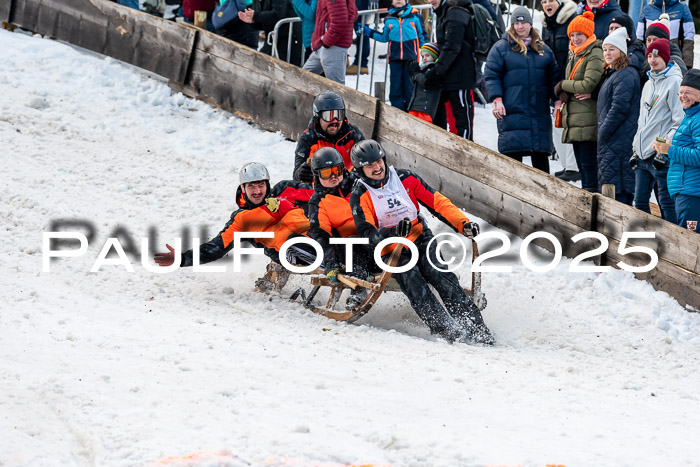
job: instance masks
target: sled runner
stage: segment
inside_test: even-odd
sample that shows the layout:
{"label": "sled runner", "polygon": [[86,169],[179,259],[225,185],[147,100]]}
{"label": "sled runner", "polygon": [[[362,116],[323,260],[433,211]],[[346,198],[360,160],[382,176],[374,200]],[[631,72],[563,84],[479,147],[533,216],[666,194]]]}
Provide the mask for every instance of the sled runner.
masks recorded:
{"label": "sled runner", "polygon": [[[397,281],[391,278],[391,272],[383,271],[379,274],[369,277],[365,280],[342,274],[338,274],[338,283],[332,282],[323,274],[323,270],[319,269],[311,272],[311,289],[308,294],[302,287],[298,289],[290,296],[290,302],[301,298],[303,305],[314,312],[333,319],[350,323],[357,321],[369,311],[381,295],[385,291],[396,292],[401,291]],[[354,290],[359,287],[366,289],[368,293],[360,303],[350,309],[335,309],[344,290]],[[464,288],[465,292],[471,297],[481,312],[486,306],[486,299],[481,289],[481,273],[472,271],[472,289]],[[322,287],[330,287],[330,296],[326,306],[315,306],[312,301]],[[396,248],[389,257],[388,266],[395,267],[401,254],[402,248]],[[472,264],[479,254],[476,242],[472,241]]]}

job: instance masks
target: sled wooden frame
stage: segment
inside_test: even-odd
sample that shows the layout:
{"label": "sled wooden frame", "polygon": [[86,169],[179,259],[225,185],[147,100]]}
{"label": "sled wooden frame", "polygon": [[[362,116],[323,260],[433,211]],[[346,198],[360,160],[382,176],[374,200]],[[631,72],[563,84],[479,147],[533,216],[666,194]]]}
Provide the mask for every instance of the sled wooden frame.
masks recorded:
{"label": "sled wooden frame", "polygon": [[[311,272],[311,281],[312,288],[307,296],[303,288],[298,289],[290,296],[290,301],[294,301],[301,296],[304,306],[316,313],[338,321],[352,323],[358,320],[367,313],[382,294],[387,291],[400,292],[400,287],[397,281],[392,279],[392,272],[384,271],[376,276],[363,280],[350,276],[338,274],[338,283],[334,283],[324,276],[322,270],[318,269]],[[339,310],[335,309],[344,290],[348,289],[353,290],[361,286],[369,291],[366,297],[355,308],[348,310]],[[481,273],[472,271],[472,288],[463,289],[473,300],[481,312],[486,306],[486,299],[482,291]],[[312,302],[321,287],[331,287],[330,297],[325,307],[312,305]],[[394,249],[387,263],[388,267],[395,267],[403,249],[399,247]],[[472,265],[479,254],[477,243],[472,239]]]}

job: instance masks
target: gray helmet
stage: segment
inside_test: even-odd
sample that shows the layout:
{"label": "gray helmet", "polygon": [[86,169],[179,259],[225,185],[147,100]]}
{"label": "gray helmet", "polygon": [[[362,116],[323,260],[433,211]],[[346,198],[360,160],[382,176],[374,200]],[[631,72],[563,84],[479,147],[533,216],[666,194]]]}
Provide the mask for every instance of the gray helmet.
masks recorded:
{"label": "gray helmet", "polygon": [[270,178],[269,173],[265,165],[257,162],[251,162],[246,164],[241,168],[239,172],[240,182],[241,185],[245,183],[260,181],[269,181]]}

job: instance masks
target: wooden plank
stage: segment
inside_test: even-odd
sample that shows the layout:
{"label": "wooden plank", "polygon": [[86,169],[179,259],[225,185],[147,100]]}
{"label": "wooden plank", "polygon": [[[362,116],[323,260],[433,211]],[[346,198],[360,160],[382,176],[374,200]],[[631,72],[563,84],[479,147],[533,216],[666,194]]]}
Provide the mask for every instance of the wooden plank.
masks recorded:
{"label": "wooden plank", "polygon": [[[454,204],[472,214],[482,218],[490,224],[523,238],[531,233],[541,231],[551,233],[561,242],[564,256],[573,257],[591,248],[588,242],[574,243],[570,241],[571,237],[587,229],[550,214],[545,211],[522,200],[504,193],[483,183],[472,179],[417,154],[399,147],[390,141],[379,139],[387,152],[388,162],[398,167],[415,170],[426,182],[452,200]],[[553,245],[548,240],[536,240],[536,244],[552,252]]]}
{"label": "wooden plank", "polygon": [[166,78],[184,82],[196,32],[195,28],[184,26],[104,0],[14,0],[11,18],[12,22],[32,31],[74,44],[87,49],[125,62],[153,72]]}
{"label": "wooden plank", "polygon": [[0,23],[10,22],[10,16],[12,8],[13,0],[4,0],[0,2]]}
{"label": "wooden plank", "polygon": [[415,154],[416,160],[421,156],[449,169],[538,208],[585,230],[590,227],[592,200],[592,195],[556,178],[473,143],[446,132],[437,127],[391,107],[381,104],[378,137],[383,141],[391,141],[395,146],[393,150],[397,152],[407,150]]}
{"label": "wooden plank", "polygon": [[700,274],[700,243],[697,234],[665,221],[661,219],[605,197],[599,197],[597,217],[598,230],[610,239],[621,240],[623,232],[656,232],[656,241],[652,243],[641,241],[631,241],[629,245],[645,244],[655,249],[661,258],[695,274]]}
{"label": "wooden plank", "polygon": [[314,97],[323,90],[330,89],[342,95],[345,101],[349,121],[358,126],[365,135],[372,135],[377,101],[370,96],[360,93],[341,85],[208,32],[202,32],[195,48],[190,80],[187,84],[197,96],[216,101],[224,109],[240,115],[247,115],[257,124],[274,131],[279,131],[295,141],[307,126],[312,114],[312,105]]}

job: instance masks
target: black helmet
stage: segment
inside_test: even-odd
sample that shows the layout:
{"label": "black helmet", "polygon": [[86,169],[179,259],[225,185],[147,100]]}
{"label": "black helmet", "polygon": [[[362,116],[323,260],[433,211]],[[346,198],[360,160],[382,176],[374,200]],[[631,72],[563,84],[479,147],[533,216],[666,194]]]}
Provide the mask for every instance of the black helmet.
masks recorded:
{"label": "black helmet", "polygon": [[[313,103],[313,112],[314,118],[319,119],[322,113],[328,111],[341,110],[341,117],[338,119],[342,122],[344,118],[345,105],[342,97],[334,91],[326,90],[317,95]],[[330,121],[327,118],[323,120]]]}
{"label": "black helmet", "polygon": [[354,167],[360,172],[361,167],[368,165],[380,159],[384,159],[386,155],[384,150],[380,144],[376,141],[371,139],[367,139],[359,142],[354,145],[351,151],[351,161]]}
{"label": "black helmet", "polygon": [[344,161],[340,153],[334,147],[323,147],[314,152],[311,161],[311,168],[314,174],[318,177],[318,173],[321,169],[326,168],[334,167],[339,165],[344,166]]}

